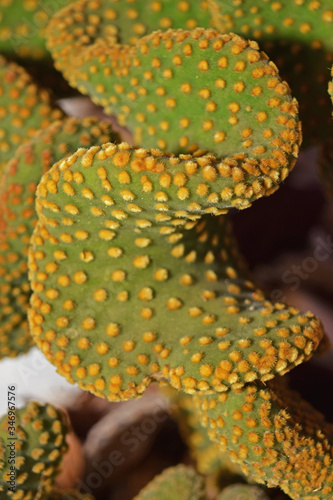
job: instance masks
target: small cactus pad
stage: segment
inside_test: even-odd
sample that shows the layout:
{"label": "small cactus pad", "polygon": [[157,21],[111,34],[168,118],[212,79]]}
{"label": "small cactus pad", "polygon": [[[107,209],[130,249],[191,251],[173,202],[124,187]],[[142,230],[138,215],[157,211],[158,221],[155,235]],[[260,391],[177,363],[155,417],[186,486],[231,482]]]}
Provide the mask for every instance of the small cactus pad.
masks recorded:
{"label": "small cactus pad", "polygon": [[293,499],[312,500],[331,500],[333,493],[333,425],[325,422],[323,416],[315,410],[296,393],[287,388],[283,380],[274,379],[267,386],[260,384],[249,384],[241,391],[231,391],[218,395],[196,396],[200,404],[202,424],[207,427],[210,438],[217,441],[223,450],[228,450],[232,459],[241,464],[243,472],[250,475],[257,481],[272,487],[278,486]]}
{"label": "small cactus pad", "polygon": [[152,480],[133,500],[170,500],[171,497],[174,500],[205,500],[206,498],[203,479],[191,468],[183,465],[179,465],[174,467],[167,469],[161,474]]}
{"label": "small cactus pad", "polygon": [[146,148],[155,147],[176,154],[204,150],[222,156],[235,153],[249,157],[260,164],[265,172],[271,171],[273,178],[278,176],[279,170],[294,164],[301,138],[297,102],[291,97],[289,86],[279,78],[276,66],[259,50],[256,42],[248,42],[236,35],[225,35],[213,30],[196,29],[192,31],[172,30],[165,32],[158,31],[139,40],[135,46],[129,47],[110,46],[101,43],[92,46],[83,53],[81,67],[71,73],[70,83],[77,86],[81,92],[89,94],[95,102],[102,105],[108,113],[115,113],[121,123],[127,126],[134,132],[136,143]]}
{"label": "small cactus pad", "polygon": [[27,273],[27,256],[29,241],[36,222],[35,205],[35,193],[37,185],[43,173],[47,171],[54,163],[72,153],[79,147],[102,144],[108,141],[117,139],[117,135],[113,132],[110,124],[89,118],[82,120],[70,118],[55,122],[44,130],[39,132],[31,141],[22,145],[4,168],[0,181],[0,202],[2,223],[0,229],[0,358],[4,356],[15,356],[28,350],[33,345],[27,322],[26,312],[30,295],[30,289]]}
{"label": "small cactus pad", "polygon": [[219,392],[240,387],[258,378],[265,382],[278,373],[282,374],[309,357],[323,335],[321,323],[309,313],[303,316],[299,310],[265,300],[264,295],[249,281],[226,218],[211,217],[233,206],[233,185],[241,170],[233,163],[216,161],[212,155],[197,157],[188,155],[172,156],[153,150],[136,149],[123,142],[118,146],[110,144],[79,151],[46,173],[38,187],[37,207],[39,222],[34,231],[29,259],[30,278],[33,291],[30,314],[31,331],[37,344],[47,357],[70,382],[79,381],[79,386],[111,400],[139,397],[160,371],[173,387],[189,392],[215,390]]}
{"label": "small cactus pad", "polygon": [[244,484],[234,484],[224,488],[222,492],[218,496],[216,500],[269,500],[269,495],[268,497],[264,490],[257,486],[250,485]]}
{"label": "small cactus pad", "polygon": [[48,39],[48,46],[55,58],[56,67],[70,76],[70,69],[77,65],[78,59],[84,50],[95,43],[124,44],[135,44],[139,38],[153,31],[160,29],[175,29],[179,28],[192,29],[198,26],[210,27],[211,21],[207,0],[159,0],[155,1],[139,0],[125,0],[121,2],[117,0],[96,0],[92,2],[88,0],[79,0],[58,11],[51,21],[47,31]]}
{"label": "small cactus pad", "polygon": [[15,150],[24,142],[30,139],[37,130],[44,128],[57,119],[61,118],[63,115],[60,109],[52,108],[50,97],[47,91],[39,89],[34,83],[26,71],[15,63],[9,63],[0,55],[0,174],[4,165],[12,157]]}
{"label": "small cactus pad", "polygon": [[230,461],[228,455],[220,450],[218,443],[212,441],[208,436],[206,431],[201,424],[198,409],[191,395],[188,395],[182,392],[169,388],[164,389],[165,393],[171,400],[172,417],[175,418],[179,426],[181,435],[188,446],[191,455],[196,463],[196,468],[200,474],[206,475],[221,474],[229,476],[232,474],[241,476],[242,474],[239,466]]}
{"label": "small cactus pad", "polygon": [[332,122],[330,118],[326,85],[329,75],[327,69],[333,63],[333,0],[267,0],[258,2],[257,0],[213,0],[210,5],[215,26],[223,32],[231,31],[238,34],[258,41],[265,52],[275,61],[283,77],[289,84],[295,96],[300,101],[300,112],[305,140],[307,144],[332,136],[333,130]]}
{"label": "small cactus pad", "polygon": [[[0,498],[36,500],[44,498],[43,494],[51,490],[55,478],[59,471],[62,458],[68,448],[65,439],[68,428],[65,415],[50,404],[42,405],[36,402],[30,402],[27,406],[1,418],[0,423]],[[9,489],[10,483],[6,482],[14,479],[16,486],[15,492]],[[15,431],[13,431],[9,423],[15,421]],[[15,420],[8,418],[15,413]]]}

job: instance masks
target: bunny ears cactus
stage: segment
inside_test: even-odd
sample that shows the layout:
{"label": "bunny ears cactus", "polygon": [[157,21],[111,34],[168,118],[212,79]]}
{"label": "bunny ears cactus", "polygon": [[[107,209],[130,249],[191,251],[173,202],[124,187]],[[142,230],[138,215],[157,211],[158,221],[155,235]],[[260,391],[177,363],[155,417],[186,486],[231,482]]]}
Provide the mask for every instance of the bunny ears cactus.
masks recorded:
{"label": "bunny ears cactus", "polygon": [[[44,405],[35,402],[31,402],[25,407],[15,412],[15,430],[13,434],[12,449],[8,444],[8,415],[2,417],[0,421],[0,491],[2,496],[6,491],[6,498],[26,498],[37,500],[52,489],[55,478],[58,473],[63,456],[68,449],[65,439],[68,429],[65,415],[50,404]],[[11,481],[10,466],[12,457],[11,452],[15,447],[15,491],[9,490],[7,481]]]}
{"label": "bunny ears cactus", "polygon": [[35,205],[35,194],[36,188],[42,174],[48,170],[53,164],[72,152],[79,146],[88,146],[94,144],[102,144],[110,140],[117,140],[117,135],[113,133],[111,125],[93,118],[81,120],[69,118],[55,122],[44,130],[39,132],[30,142],[26,143],[19,148],[4,168],[0,180],[0,196],[2,227],[0,231],[0,275],[2,281],[0,287],[0,357],[7,356],[13,357],[28,350],[32,344],[32,339],[28,327],[26,314],[30,293],[30,289],[27,273],[27,254],[30,238],[36,222]]}
{"label": "bunny ears cactus", "polygon": [[233,201],[224,199],[223,192],[232,192],[232,177],[226,178],[223,174],[230,166],[225,163],[214,162],[212,155],[194,158],[188,155],[168,156],[156,150],[135,149],[124,143],[118,146],[111,144],[80,151],[57,165],[44,175],[37,191],[37,208],[39,220],[33,235],[30,253],[30,278],[33,291],[30,314],[31,331],[37,344],[58,370],[72,382],[79,381],[79,386],[111,400],[127,399],[141,395],[159,372],[176,388],[191,393],[198,391],[225,391],[259,379],[266,382],[277,373],[282,374],[309,357],[322,338],[322,326],[312,315],[300,315],[299,310],[268,302],[247,278],[228,224],[224,218],[214,220],[209,214],[218,214],[233,206]]}

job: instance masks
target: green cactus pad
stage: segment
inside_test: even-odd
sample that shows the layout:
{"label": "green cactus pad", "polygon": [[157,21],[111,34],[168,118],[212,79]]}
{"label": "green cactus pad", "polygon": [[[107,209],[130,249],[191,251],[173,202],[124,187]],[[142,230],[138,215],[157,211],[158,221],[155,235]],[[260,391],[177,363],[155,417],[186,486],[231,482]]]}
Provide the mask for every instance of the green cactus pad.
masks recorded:
{"label": "green cactus pad", "polygon": [[55,120],[60,118],[64,115],[60,110],[52,107],[50,97],[47,91],[39,89],[32,80],[26,71],[15,63],[9,63],[0,55],[0,174],[3,167],[11,158],[16,149],[24,142],[32,138],[36,131],[46,127]]}
{"label": "green cactus pad", "polygon": [[173,29],[182,28],[193,29],[198,26],[210,27],[211,23],[207,0],[157,0],[153,1],[141,0],[133,0],[121,2],[114,0],[97,0],[93,2],[86,0],[79,0],[60,10],[53,18],[47,31],[48,45],[55,58],[56,67],[65,72],[66,76],[70,78],[71,71],[77,64],[84,50],[95,43],[124,44],[135,44],[139,38],[153,31],[160,29]]}
{"label": "green cactus pad", "polygon": [[174,467],[167,469],[161,474],[152,480],[133,500],[170,500],[171,497],[174,500],[204,500],[206,499],[203,479],[191,468],[183,465],[179,465]]}
{"label": "green cactus pad", "polygon": [[116,113],[121,124],[125,124],[134,132],[136,143],[144,147],[156,147],[175,154],[204,150],[222,156],[237,152],[252,158],[261,164],[264,170],[273,168],[276,176],[277,169],[294,162],[301,139],[297,102],[291,98],[289,87],[279,78],[277,69],[258,48],[256,42],[249,42],[235,35],[223,35],[213,30],[196,29],[192,31],[174,30],[156,32],[138,41],[135,46],[109,46],[105,43],[96,44],[85,50],[80,68],[71,72],[71,83],[76,85],[81,92],[89,94],[95,102],[102,105],[108,113]]}
{"label": "green cactus pad", "polygon": [[201,424],[198,410],[192,396],[170,388],[163,389],[166,394],[171,400],[172,417],[175,418],[179,426],[180,432],[184,440],[188,446],[191,454],[196,463],[196,468],[200,474],[207,475],[217,474],[225,476],[230,476],[230,474],[238,475],[242,475],[239,466],[231,462],[227,454],[222,452],[216,442],[212,442],[209,438],[206,431]]}
{"label": "green cactus pad", "polygon": [[174,387],[190,393],[197,391],[226,391],[257,379],[267,381],[277,373],[284,373],[310,356],[323,335],[321,323],[310,314],[303,315],[296,309],[267,301],[248,279],[226,218],[212,218],[235,204],[232,199],[226,200],[224,194],[238,189],[233,179],[238,177],[239,167],[234,167],[235,176],[225,177],[226,171],[231,173],[230,160],[221,163],[211,155],[199,157],[166,155],[156,150],[135,149],[124,143],[118,146],[110,144],[79,151],[44,175],[38,189],[37,207],[39,222],[33,234],[29,265],[31,285],[34,292],[31,302],[30,325],[36,343],[48,358],[70,382],[79,381],[79,386],[111,400],[126,399],[142,394],[151,381],[162,374]]}
{"label": "green cactus pad", "polygon": [[[49,21],[51,15],[55,13],[54,5],[49,2],[45,5],[41,2],[37,1],[17,0],[0,0],[0,52],[4,55],[22,59],[30,58],[33,59],[40,59],[48,57],[48,53],[45,47],[45,41],[43,37],[43,32]],[[56,10],[69,3],[68,0],[57,0],[56,5]]]}
{"label": "green cactus pad", "polygon": [[[68,430],[65,415],[50,404],[42,405],[36,402],[30,402],[26,407],[15,411],[15,432],[13,437],[9,422],[11,421],[7,415],[1,418],[0,423],[0,490],[1,498],[35,500],[44,499],[44,494],[51,490],[55,478],[59,471],[62,458],[68,447],[65,441],[65,437]],[[10,472],[14,470],[9,467],[15,467],[15,476],[16,488],[14,492],[9,489]],[[15,446],[15,462],[10,462],[14,455]],[[12,445],[11,449],[8,444]]]}
{"label": "green cactus pad", "polygon": [[326,86],[329,76],[327,69],[333,63],[333,40],[332,36],[333,22],[333,0],[302,0],[298,1],[282,0],[267,0],[259,2],[255,0],[213,0],[210,4],[213,19],[216,27],[224,32],[231,31],[248,38],[257,40],[261,46],[278,66],[282,76],[286,79],[294,94],[300,103],[300,113],[303,124],[304,141],[308,144],[331,136],[333,131],[332,122],[330,116]]}
{"label": "green cactus pad", "polygon": [[228,450],[232,459],[241,464],[243,472],[250,475],[258,482],[265,483],[271,487],[278,486],[293,499],[312,500],[331,500],[333,492],[333,441],[333,425],[326,423],[323,416],[306,402],[296,393],[287,388],[283,380],[274,379],[267,387],[261,384],[249,384],[241,391],[230,391],[221,395],[196,396],[200,406],[202,424],[207,427],[210,438],[218,442],[222,450]]}
{"label": "green cactus pad", "polygon": [[27,272],[27,255],[30,237],[32,233],[36,222],[35,205],[35,193],[37,185],[41,177],[54,163],[75,151],[78,146],[90,146],[96,144],[102,144],[110,140],[117,140],[117,135],[112,130],[111,125],[93,118],[79,120],[69,118],[62,121],[58,121],[39,133],[29,142],[22,145],[4,168],[0,182],[0,202],[2,223],[0,229],[0,357],[7,356],[13,357],[28,350],[32,344],[32,338],[29,331],[26,314],[30,293]]}

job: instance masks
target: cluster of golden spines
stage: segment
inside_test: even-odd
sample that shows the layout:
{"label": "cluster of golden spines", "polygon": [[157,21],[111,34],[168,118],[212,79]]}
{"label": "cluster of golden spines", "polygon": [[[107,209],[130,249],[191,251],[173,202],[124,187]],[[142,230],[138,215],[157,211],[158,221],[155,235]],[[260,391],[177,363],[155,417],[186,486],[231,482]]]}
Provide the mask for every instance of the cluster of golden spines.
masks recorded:
{"label": "cluster of golden spines", "polygon": [[16,411],[15,444],[16,456],[15,460],[16,472],[16,491],[9,490],[7,480],[10,480],[10,465],[8,461],[10,453],[8,446],[8,420],[7,415],[0,420],[0,451],[1,461],[0,492],[6,492],[7,498],[17,499],[22,498],[39,498],[42,493],[46,493],[51,490],[55,477],[58,473],[63,456],[68,447],[66,443],[65,438],[68,429],[65,415],[51,405],[42,405],[33,401],[25,407]]}
{"label": "cluster of golden spines", "polygon": [[44,130],[39,132],[31,141],[22,145],[4,167],[0,180],[0,202],[3,207],[2,214],[3,223],[0,231],[0,357],[7,356],[13,357],[22,352],[26,352],[32,345],[32,339],[30,334],[26,315],[30,296],[30,287],[27,274],[27,256],[30,239],[36,222],[35,203],[35,192],[41,176],[46,171],[57,161],[76,150],[78,146],[87,146],[98,143],[104,143],[111,139],[117,138],[109,124],[88,118],[80,121],[72,118],[55,122]]}
{"label": "cluster of golden spines", "polygon": [[275,381],[271,388],[250,383],[240,392],[231,391],[219,395],[195,396],[201,412],[201,422],[206,427],[211,438],[219,443],[221,449],[228,450],[232,459],[241,465],[244,473],[249,474],[259,483],[265,483],[271,487],[278,486],[294,499],[320,500],[332,498],[333,471],[331,454],[333,449],[326,436],[332,434],[332,425],[325,423],[323,416],[302,400],[299,395],[291,391],[286,387],[281,388]]}
{"label": "cluster of golden spines", "polygon": [[0,55],[0,156],[0,172],[8,160],[12,158],[13,151],[23,143],[29,140],[37,130],[45,128],[54,121],[62,117],[62,112],[58,109],[52,108],[50,97],[47,91],[39,89],[33,82],[31,78],[25,70],[14,63],[9,63]]}
{"label": "cluster of golden spines", "polygon": [[[242,265],[235,249],[234,241],[224,218],[212,219],[210,215],[226,209],[223,198],[213,204],[208,192],[198,195],[196,188],[204,182],[216,189],[222,187],[225,179],[209,166],[211,155],[195,158],[184,155],[177,157],[167,156],[158,151],[134,149],[124,143],[118,146],[111,144],[80,151],[57,165],[44,175],[38,189],[37,207],[39,220],[33,236],[30,254],[30,280],[34,293],[31,301],[30,324],[35,341],[45,354],[71,382],[78,381],[80,386],[110,400],[126,399],[140,395],[159,372],[176,388],[190,393],[236,389],[256,379],[267,381],[277,373],[282,374],[309,357],[317,347],[322,335],[321,325],[311,314],[303,315],[296,309],[268,302],[242,272]],[[178,197],[182,186],[189,190],[188,198]]]}

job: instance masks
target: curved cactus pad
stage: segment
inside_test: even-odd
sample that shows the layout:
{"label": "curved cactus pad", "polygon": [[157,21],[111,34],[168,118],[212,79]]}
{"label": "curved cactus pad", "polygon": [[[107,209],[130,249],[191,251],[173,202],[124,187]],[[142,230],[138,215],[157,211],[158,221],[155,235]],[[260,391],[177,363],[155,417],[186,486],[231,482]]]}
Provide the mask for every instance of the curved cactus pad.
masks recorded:
{"label": "curved cactus pad", "polygon": [[[30,402],[27,406],[15,412],[15,431],[9,431],[9,425],[11,413],[1,418],[0,423],[0,490],[2,498],[23,499],[27,498],[36,500],[44,498],[43,494],[51,490],[55,478],[58,473],[62,458],[68,448],[65,439],[67,430],[66,416],[50,404],[42,405],[36,402]],[[15,481],[16,487],[14,492],[9,489],[11,479]]]}
{"label": "curved cactus pad", "polygon": [[221,395],[196,396],[200,406],[202,424],[207,427],[210,438],[217,441],[223,450],[229,450],[232,459],[241,464],[243,472],[250,475],[258,482],[267,484],[271,487],[278,486],[293,499],[312,500],[331,500],[333,489],[333,425],[326,423],[323,416],[306,402],[296,393],[285,386],[283,381],[275,379],[268,387],[261,384],[249,384],[241,391],[230,391]]}
{"label": "curved cactus pad", "polygon": [[117,135],[113,132],[110,124],[91,118],[80,120],[69,118],[62,121],[58,121],[39,133],[29,142],[21,146],[10,161],[5,165],[0,182],[0,204],[2,212],[1,217],[2,223],[0,229],[0,275],[1,279],[0,292],[0,358],[4,356],[15,356],[28,350],[32,344],[32,338],[29,331],[26,314],[30,293],[30,287],[27,274],[27,255],[30,237],[36,222],[35,205],[35,193],[37,185],[42,175],[56,162],[75,151],[78,146],[89,146],[117,139]]}
{"label": "curved cactus pad", "polygon": [[176,0],[158,0],[154,1],[140,0],[135,0],[120,2],[116,0],[96,0],[92,2],[88,0],[78,0],[67,7],[58,11],[51,21],[47,32],[48,46],[54,56],[57,68],[70,75],[70,66],[76,66],[81,55],[84,50],[95,43],[122,44],[135,44],[139,38],[153,31],[160,29],[175,29],[182,28],[193,29],[198,26],[210,27],[211,21],[207,0]]}
{"label": "curved cactus pad", "polygon": [[300,113],[303,124],[305,143],[317,142],[332,135],[333,129],[328,108],[328,98],[326,92],[326,83],[329,77],[327,69],[333,63],[333,40],[332,36],[333,20],[333,0],[304,0],[298,1],[282,0],[278,1],[270,0],[261,1],[253,0],[213,0],[211,4],[212,17],[217,28],[224,32],[232,31],[242,36],[257,40],[261,46],[278,66],[282,76],[286,79],[300,103]]}
{"label": "curved cactus pad", "polygon": [[269,500],[269,495],[268,497],[264,490],[256,486],[249,485],[243,484],[234,484],[225,488],[218,496],[216,500]]}
{"label": "curved cactus pad", "polygon": [[216,160],[210,155],[195,158],[189,155],[169,156],[155,150],[135,149],[124,143],[118,146],[111,144],[80,151],[54,167],[44,175],[38,189],[37,207],[39,222],[33,234],[29,263],[31,285],[34,293],[31,300],[30,325],[36,343],[58,370],[72,382],[78,381],[81,387],[113,400],[138,397],[160,372],[176,388],[182,388],[189,393],[214,389],[219,392],[257,379],[268,380],[276,373],[283,373],[310,356],[323,335],[321,323],[310,314],[301,315],[297,309],[267,301],[247,278],[226,218],[215,219],[209,214],[217,214],[234,205],[233,190],[240,192],[234,182],[241,168]]}
{"label": "curved cactus pad", "polygon": [[170,500],[170,498],[177,500],[205,500],[206,496],[205,495],[203,479],[191,468],[183,465],[180,465],[167,469],[161,474],[152,480],[133,500]]}
{"label": "curved cactus pad", "polygon": [[47,91],[39,89],[34,83],[26,71],[15,63],[8,63],[4,58],[0,56],[0,162],[0,172],[7,161],[12,157],[15,150],[24,142],[30,139],[36,131],[46,127],[55,120],[61,118],[63,114],[60,109],[52,108],[50,97]]}
{"label": "curved cactus pad", "polygon": [[87,93],[109,113],[116,113],[121,124],[125,124],[134,132],[136,142],[144,147],[156,147],[175,154],[203,150],[222,156],[234,153],[246,155],[259,164],[266,171],[273,169],[272,175],[277,177],[279,169],[294,164],[301,138],[297,102],[291,98],[289,87],[279,78],[277,69],[259,49],[255,42],[249,42],[235,35],[225,35],[213,30],[196,29],[191,32],[180,30],[154,33],[140,40],[132,47],[109,46],[101,43],[94,45],[81,56],[81,66],[71,73],[70,83],[77,86],[81,92]]}

